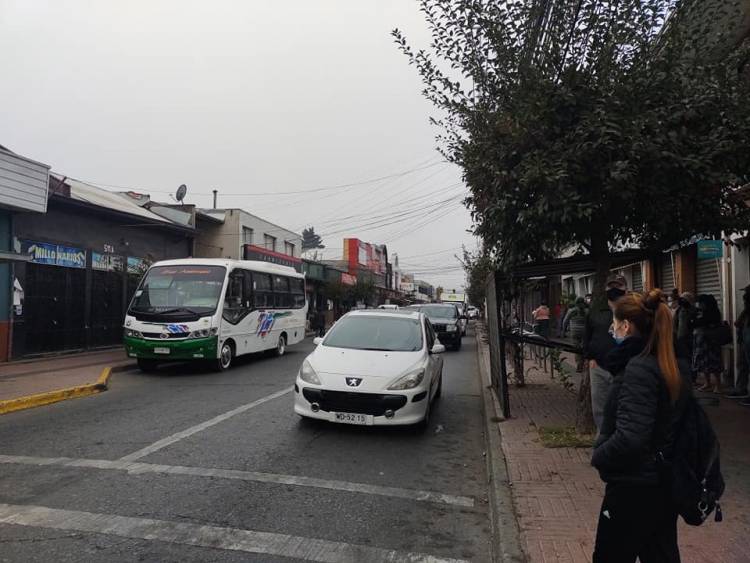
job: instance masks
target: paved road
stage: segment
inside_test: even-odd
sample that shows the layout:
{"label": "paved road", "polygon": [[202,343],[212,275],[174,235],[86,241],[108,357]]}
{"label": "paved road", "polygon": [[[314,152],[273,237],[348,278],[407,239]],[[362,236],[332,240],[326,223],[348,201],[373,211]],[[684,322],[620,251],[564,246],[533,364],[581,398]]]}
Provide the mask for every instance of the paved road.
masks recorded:
{"label": "paved road", "polygon": [[403,428],[377,429],[301,421],[292,411],[292,385],[299,365],[312,347],[310,340],[290,349],[284,358],[252,357],[222,375],[175,365],[151,375],[135,373],[116,374],[107,393],[0,417],[0,561],[398,561],[489,560],[489,523],[481,413],[474,338],[466,337],[462,351],[445,353],[443,393],[426,434]]}

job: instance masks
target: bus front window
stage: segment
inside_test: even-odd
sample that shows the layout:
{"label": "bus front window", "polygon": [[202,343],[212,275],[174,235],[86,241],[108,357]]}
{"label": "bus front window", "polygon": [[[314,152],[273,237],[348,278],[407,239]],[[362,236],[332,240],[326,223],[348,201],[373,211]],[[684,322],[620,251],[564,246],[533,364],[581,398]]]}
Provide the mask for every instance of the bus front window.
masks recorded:
{"label": "bus front window", "polygon": [[178,266],[157,266],[150,269],[137,290],[131,303],[130,310],[134,313],[144,313],[154,315],[169,315],[177,313],[184,313],[202,316],[215,313],[219,301],[227,269],[220,266],[180,265]]}

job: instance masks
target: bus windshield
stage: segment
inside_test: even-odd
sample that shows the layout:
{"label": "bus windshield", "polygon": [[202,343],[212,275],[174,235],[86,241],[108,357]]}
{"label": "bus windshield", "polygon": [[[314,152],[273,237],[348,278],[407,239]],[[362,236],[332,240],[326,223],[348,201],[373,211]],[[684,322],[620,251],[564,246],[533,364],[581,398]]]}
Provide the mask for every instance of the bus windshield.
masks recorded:
{"label": "bus windshield", "polygon": [[205,315],[216,311],[227,270],[221,266],[177,265],[175,266],[155,266],[148,271],[135,294],[130,307],[132,313],[142,313],[164,315],[168,316],[174,314]]}

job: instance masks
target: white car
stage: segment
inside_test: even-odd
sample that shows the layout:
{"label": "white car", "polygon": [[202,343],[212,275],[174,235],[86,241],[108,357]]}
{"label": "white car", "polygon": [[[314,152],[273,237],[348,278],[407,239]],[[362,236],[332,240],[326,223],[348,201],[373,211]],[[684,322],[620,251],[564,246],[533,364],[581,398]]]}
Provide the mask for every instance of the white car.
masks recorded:
{"label": "white car", "polygon": [[441,393],[443,363],[441,355],[446,349],[439,341],[425,315],[415,311],[369,311],[352,311],[338,320],[324,337],[315,339],[317,347],[303,362],[296,380],[294,410],[300,416],[340,423],[366,425],[406,425],[419,424],[425,429],[428,424],[432,403]]}
{"label": "white car", "polygon": [[400,306],[393,304],[382,304],[378,306],[378,309],[385,310],[398,310]]}

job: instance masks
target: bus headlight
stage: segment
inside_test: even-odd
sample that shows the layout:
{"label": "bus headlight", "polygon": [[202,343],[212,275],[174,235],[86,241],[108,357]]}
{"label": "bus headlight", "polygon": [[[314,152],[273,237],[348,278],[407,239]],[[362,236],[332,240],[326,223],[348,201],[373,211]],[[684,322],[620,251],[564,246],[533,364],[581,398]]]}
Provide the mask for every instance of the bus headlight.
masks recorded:
{"label": "bus headlight", "polygon": [[199,329],[194,331],[193,331],[189,334],[188,338],[194,339],[197,338],[203,338],[207,337],[211,335],[211,330],[209,329]]}
{"label": "bus headlight", "polygon": [[139,331],[126,328],[125,327],[124,334],[125,337],[142,339],[143,337],[142,333]]}

